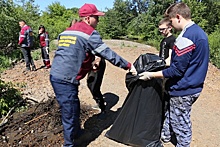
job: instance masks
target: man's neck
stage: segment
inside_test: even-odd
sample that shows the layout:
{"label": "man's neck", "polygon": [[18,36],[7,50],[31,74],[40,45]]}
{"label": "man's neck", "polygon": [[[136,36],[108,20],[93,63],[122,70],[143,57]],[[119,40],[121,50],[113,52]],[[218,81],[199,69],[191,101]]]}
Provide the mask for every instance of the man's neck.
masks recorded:
{"label": "man's neck", "polygon": [[166,36],[166,38],[171,36],[172,34],[170,31]]}
{"label": "man's neck", "polygon": [[193,22],[192,21],[191,19],[186,19],[188,20],[184,19],[182,22],[182,28],[181,26],[182,30],[189,24]]}

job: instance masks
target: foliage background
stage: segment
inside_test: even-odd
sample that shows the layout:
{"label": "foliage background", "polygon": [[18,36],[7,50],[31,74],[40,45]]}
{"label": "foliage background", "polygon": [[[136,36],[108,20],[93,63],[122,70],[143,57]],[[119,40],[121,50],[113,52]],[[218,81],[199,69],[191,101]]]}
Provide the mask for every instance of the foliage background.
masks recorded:
{"label": "foliage background", "polygon": [[[105,10],[106,16],[104,17],[100,17],[100,21],[97,29],[104,39],[128,39],[148,44],[153,46],[159,49],[159,43],[162,38],[157,29],[158,23],[161,19],[166,8],[171,4],[179,1],[173,0],[115,0],[114,3],[113,8]],[[2,0],[0,3],[0,24],[2,28],[0,30],[0,49],[3,50],[12,42],[14,48],[17,48],[18,37],[20,29],[17,22],[22,19],[26,21],[33,29],[35,38],[35,48],[38,48],[38,41],[37,37],[38,33],[38,26],[42,24],[44,25],[49,33],[51,40],[56,39],[59,33],[60,33],[68,27],[72,19],[78,19],[78,8],[74,8],[68,9],[61,5],[60,2],[56,2],[49,5],[45,11],[40,11],[39,6],[34,4],[34,0],[16,0],[16,4],[13,0]],[[191,8],[193,21],[194,21],[203,28],[209,37],[211,52],[210,61],[218,67],[220,67],[220,58],[218,54],[218,50],[220,46],[220,41],[219,37],[213,37],[213,35],[218,35],[220,24],[220,1],[210,0],[181,0],[184,2]],[[13,61],[15,57],[6,57]],[[174,30],[174,35],[178,35]],[[17,56],[21,59],[21,54]],[[0,66],[5,66],[0,63]]]}

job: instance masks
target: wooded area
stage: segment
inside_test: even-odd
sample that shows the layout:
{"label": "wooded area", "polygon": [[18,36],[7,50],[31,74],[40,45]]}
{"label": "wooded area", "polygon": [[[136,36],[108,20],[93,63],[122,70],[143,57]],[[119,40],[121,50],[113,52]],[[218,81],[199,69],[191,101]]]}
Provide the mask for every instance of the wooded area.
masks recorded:
{"label": "wooded area", "polygon": [[[106,16],[101,18],[97,29],[104,39],[108,39],[123,38],[135,40],[149,44],[158,48],[162,36],[159,33],[157,28],[159,22],[163,16],[164,12],[168,6],[177,1],[175,0],[116,0],[114,1],[113,9],[105,9]],[[77,18],[78,20],[78,8],[67,9],[61,3],[57,2],[50,4],[45,11],[40,11],[39,6],[34,4],[34,0],[16,0],[16,4],[13,0],[1,0],[0,5],[1,10],[0,17],[0,24],[2,28],[0,31],[0,48],[2,49],[6,47],[11,43],[15,46],[17,45],[18,37],[20,29],[17,22],[22,19],[26,21],[32,28],[35,34],[35,40],[37,40],[38,26],[41,24],[45,26],[50,35],[50,39],[56,39],[59,33],[60,33],[68,27],[72,19]],[[187,3],[191,9],[193,21],[202,27],[209,36],[211,52],[211,60],[216,66],[220,67],[219,50],[220,45],[219,41],[220,23],[220,1],[214,0],[183,0],[183,2]],[[35,47],[39,44],[35,41]]]}
{"label": "wooded area", "polygon": [[[20,28],[18,24],[18,20],[24,20],[32,27],[35,38],[35,48],[38,48],[38,42],[37,38],[38,34],[38,26],[42,24],[45,26],[50,35],[50,40],[56,39],[59,34],[69,26],[72,19],[78,19],[78,8],[67,9],[61,3],[57,2],[50,4],[45,11],[40,11],[39,6],[34,4],[35,0],[0,0],[0,27],[1,25],[0,34],[0,72],[6,68],[10,67],[18,58],[23,58],[19,50],[15,50],[17,47],[18,39]],[[155,47],[159,50],[159,43],[162,38],[158,30],[158,23],[161,19],[166,9],[171,4],[179,1],[173,0],[115,0],[114,3],[113,8],[105,10],[106,15],[100,18],[99,24],[97,29],[103,38],[104,39],[129,39],[144,43]],[[220,1],[216,0],[181,0],[189,5],[192,12],[192,20],[203,28],[209,37],[210,53],[210,61],[220,69]],[[178,35],[174,30],[173,34],[176,36]],[[1,85],[3,81],[1,81]]]}

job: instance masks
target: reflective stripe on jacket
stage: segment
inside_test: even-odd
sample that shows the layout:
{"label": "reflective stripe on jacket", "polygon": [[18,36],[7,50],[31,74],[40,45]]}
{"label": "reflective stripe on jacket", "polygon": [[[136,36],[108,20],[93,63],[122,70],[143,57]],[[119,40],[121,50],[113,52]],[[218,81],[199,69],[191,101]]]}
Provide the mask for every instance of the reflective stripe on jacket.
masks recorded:
{"label": "reflective stripe on jacket", "polygon": [[102,40],[98,32],[93,28],[84,22],[79,22],[62,32],[58,37],[58,48],[55,54],[51,69],[50,74],[59,79],[70,82],[75,84],[79,84],[79,80],[85,77],[85,76],[92,68],[92,63],[94,60],[94,55],[100,56],[104,58],[113,64],[124,69],[129,69],[131,66],[131,64],[122,58],[109,48]]}
{"label": "reflective stripe on jacket", "polygon": [[48,32],[44,32],[44,33],[39,34],[39,39],[41,48],[42,47],[49,47],[49,36]]}
{"label": "reflective stripe on jacket", "polygon": [[25,25],[25,26],[22,27],[20,32],[19,35],[19,42],[18,44],[22,46],[20,47],[32,47],[33,45],[33,34],[32,30],[30,26]]}

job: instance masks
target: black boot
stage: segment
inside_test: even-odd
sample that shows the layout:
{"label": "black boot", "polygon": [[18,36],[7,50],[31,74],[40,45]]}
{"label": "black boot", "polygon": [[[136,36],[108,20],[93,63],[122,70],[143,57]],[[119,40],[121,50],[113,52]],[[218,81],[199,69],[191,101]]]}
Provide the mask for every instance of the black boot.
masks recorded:
{"label": "black boot", "polygon": [[103,97],[98,98],[100,97],[95,97],[94,99],[96,102],[98,106],[101,110],[101,113],[105,113],[106,105],[105,106],[105,102],[103,98]]}
{"label": "black boot", "polygon": [[36,71],[36,66],[34,64],[32,67],[32,71]]}
{"label": "black boot", "polygon": [[31,69],[30,66],[27,66],[23,72],[27,72],[32,70]]}

